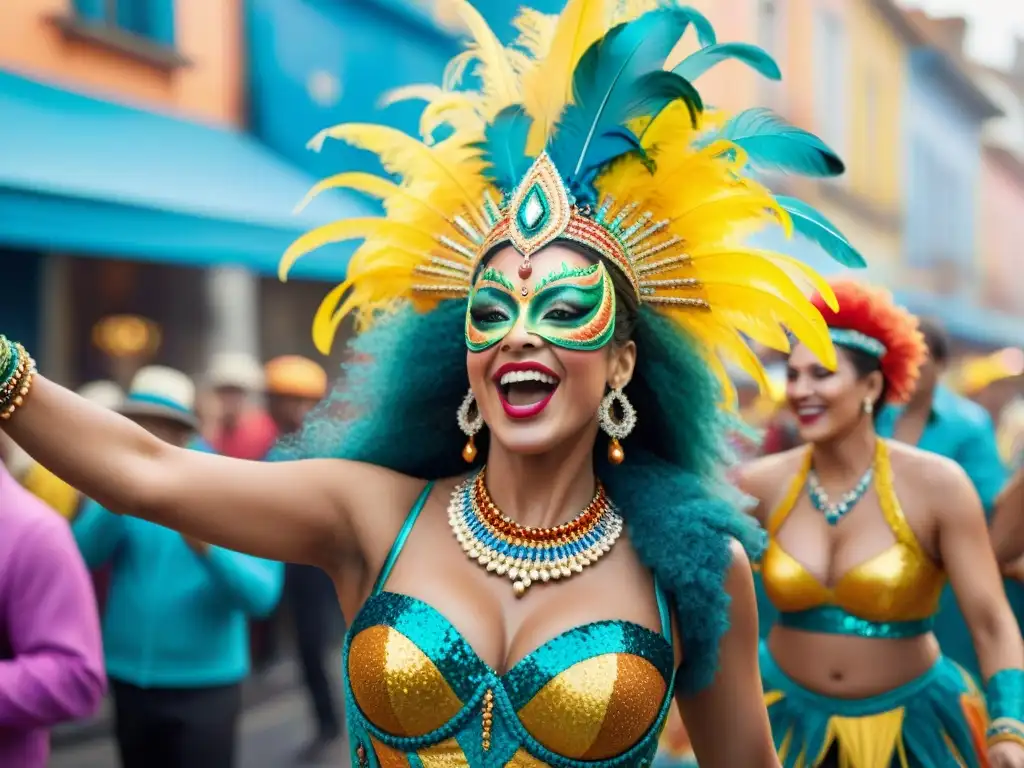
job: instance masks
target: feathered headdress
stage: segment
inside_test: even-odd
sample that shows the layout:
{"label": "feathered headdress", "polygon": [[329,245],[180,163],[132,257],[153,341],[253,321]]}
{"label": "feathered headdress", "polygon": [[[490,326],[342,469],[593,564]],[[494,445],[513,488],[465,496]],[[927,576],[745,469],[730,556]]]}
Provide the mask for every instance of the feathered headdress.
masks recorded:
{"label": "feathered headdress", "polygon": [[856,349],[878,358],[887,386],[886,402],[900,404],[909,400],[914,391],[921,367],[927,356],[927,348],[916,317],[895,303],[891,294],[884,289],[867,286],[851,280],[837,280],[831,284],[831,294],[839,303],[838,311],[829,305],[830,301],[819,295],[811,300],[823,315],[835,344]]}
{"label": "feathered headdress", "polygon": [[[363,173],[342,173],[318,183],[309,196],[334,187],[356,190],[381,199],[386,216],[338,221],[308,233],[292,245],[281,261],[282,280],[298,257],[330,242],[363,239],[348,265],[348,278],[325,299],[314,321],[314,342],[326,353],[344,316],[355,312],[358,328],[405,300],[426,311],[442,300],[467,296],[480,261],[497,245],[511,242],[526,258],[553,240],[573,240],[589,246],[622,272],[641,301],[668,315],[709,350],[709,362],[725,377],[719,354],[730,357],[763,383],[763,370],[746,339],[788,351],[787,328],[828,363],[835,357],[825,324],[802,289],[817,290],[834,306],[830,288],[814,271],[786,255],[747,247],[749,235],[770,225],[811,238],[845,266],[863,266],[863,260],[831,223],[803,202],[773,195],[756,179],[759,170],[829,177],[843,172],[843,163],[822,141],[764,109],[749,110],[729,119],[705,107],[692,81],[725,59],[739,60],[770,79],[781,77],[774,61],[761,49],[741,43],[717,43],[713,28],[700,13],[664,0],[570,0],[558,17],[523,9],[517,19],[518,41],[505,48],[467,0],[446,0],[471,33],[469,47],[449,64],[442,86],[411,86],[391,95],[391,101],[422,98],[421,140],[382,125],[342,124],[319,133],[311,147],[331,137],[377,154],[385,171],[399,180]],[[689,27],[695,28],[699,49],[676,64],[674,52]],[[462,88],[463,76],[473,64],[479,88]]]}

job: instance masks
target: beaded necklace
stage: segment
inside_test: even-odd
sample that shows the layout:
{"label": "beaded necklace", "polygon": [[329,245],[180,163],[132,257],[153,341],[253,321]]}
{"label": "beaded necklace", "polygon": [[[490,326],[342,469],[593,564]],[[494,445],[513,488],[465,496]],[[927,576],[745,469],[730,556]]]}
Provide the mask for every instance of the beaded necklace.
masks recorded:
{"label": "beaded necklace", "polygon": [[467,555],[488,571],[511,579],[516,597],[522,597],[533,583],[568,578],[594,563],[610,550],[622,532],[623,522],[599,482],[591,503],[573,520],[553,528],[533,528],[519,525],[501,513],[491,500],[484,481],[484,469],[464,482],[453,491],[449,507],[449,522],[457,540]]}
{"label": "beaded necklace", "polygon": [[836,526],[856,505],[866,494],[872,485],[874,476],[874,464],[862,476],[856,485],[836,502],[832,502],[822,485],[816,472],[812,469],[808,472],[808,493],[813,506],[824,515],[826,522],[832,526]]}

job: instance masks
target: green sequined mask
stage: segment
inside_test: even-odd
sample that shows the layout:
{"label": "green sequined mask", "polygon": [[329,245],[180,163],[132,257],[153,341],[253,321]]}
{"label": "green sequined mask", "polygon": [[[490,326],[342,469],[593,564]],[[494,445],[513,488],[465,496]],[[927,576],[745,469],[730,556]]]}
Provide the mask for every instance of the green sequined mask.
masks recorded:
{"label": "green sequined mask", "polygon": [[466,319],[465,332],[467,346],[470,351],[481,352],[500,342],[522,320],[527,331],[556,346],[576,351],[594,351],[604,347],[614,335],[616,301],[612,282],[602,261],[586,267],[574,269],[565,264],[558,270],[541,279],[530,296],[517,295],[517,289],[504,274],[492,268],[485,269],[471,293]]}

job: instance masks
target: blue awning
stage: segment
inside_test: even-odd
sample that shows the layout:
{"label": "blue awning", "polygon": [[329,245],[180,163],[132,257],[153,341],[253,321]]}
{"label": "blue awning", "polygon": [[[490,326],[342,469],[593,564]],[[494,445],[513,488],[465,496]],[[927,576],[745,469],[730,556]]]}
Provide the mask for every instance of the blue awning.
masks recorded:
{"label": "blue awning", "polygon": [[[45,85],[0,71],[0,245],[96,256],[168,262],[189,266],[239,265],[266,274],[274,274],[281,254],[298,235],[328,221],[366,215],[374,209],[354,195],[324,195],[298,216],[291,212],[315,181],[246,135],[139,110]],[[352,246],[327,248],[298,262],[293,276],[332,280],[342,277]]]}

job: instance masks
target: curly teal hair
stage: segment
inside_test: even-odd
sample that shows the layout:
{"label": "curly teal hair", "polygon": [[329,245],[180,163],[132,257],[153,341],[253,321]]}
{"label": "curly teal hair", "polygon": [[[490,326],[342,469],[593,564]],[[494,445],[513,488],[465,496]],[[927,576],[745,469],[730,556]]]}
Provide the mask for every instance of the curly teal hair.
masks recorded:
{"label": "curly teal hair", "polygon": [[[684,645],[684,663],[678,679],[683,692],[696,691],[710,683],[716,670],[718,642],[728,627],[728,596],[722,584],[731,561],[730,539],[738,539],[753,557],[761,552],[761,532],[751,520],[737,511],[719,480],[728,455],[724,438],[728,423],[719,407],[721,389],[699,352],[672,321],[644,307],[633,318],[631,337],[638,347],[637,366],[627,392],[639,415],[636,429],[626,442],[627,462],[611,467],[602,441],[595,445],[595,467],[627,522],[631,540],[640,557],[672,597]],[[424,315],[407,308],[379,319],[371,329],[351,340],[351,361],[345,365],[341,383],[311,415],[300,434],[276,448],[275,459],[331,457],[371,463],[424,479],[455,477],[467,471],[459,451],[466,440],[457,426],[456,412],[468,388],[464,339],[465,301],[452,300]],[[487,437],[479,441],[479,461],[486,460]]]}

